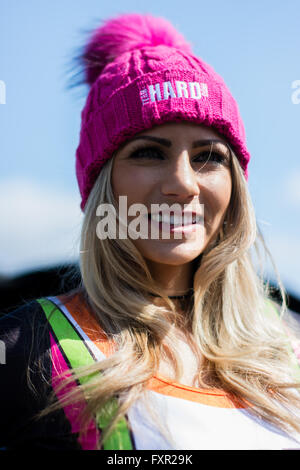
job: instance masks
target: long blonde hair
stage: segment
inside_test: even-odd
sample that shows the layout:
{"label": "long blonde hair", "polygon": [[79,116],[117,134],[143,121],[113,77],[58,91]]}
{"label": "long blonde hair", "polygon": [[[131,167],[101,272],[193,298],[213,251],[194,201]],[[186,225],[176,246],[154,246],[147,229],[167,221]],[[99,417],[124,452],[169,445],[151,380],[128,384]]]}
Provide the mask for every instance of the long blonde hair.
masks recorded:
{"label": "long blonde hair", "polygon": [[[66,396],[64,401],[50,406],[46,411],[80,400],[79,390],[87,398],[87,406],[83,416],[83,430],[89,416],[94,415],[114,397],[118,397],[119,409],[101,437],[100,446],[110,433],[120,418],[124,416],[136,400],[145,394],[148,381],[157,373],[160,361],[163,356],[173,361],[177,377],[180,377],[184,366],[176,350],[176,339],[173,325],[183,320],[187,338],[196,353],[204,359],[197,375],[198,384],[202,387],[218,386],[242,402],[250,404],[250,412],[288,432],[300,432],[300,423],[293,414],[300,404],[297,382],[294,377],[289,352],[289,344],[280,325],[265,316],[265,299],[271,296],[269,284],[256,272],[250,250],[253,245],[260,258],[258,241],[262,241],[263,249],[270,255],[257,225],[254,211],[246,181],[235,154],[231,151],[232,194],[224,225],[214,243],[208,247],[196,262],[194,278],[194,302],[184,319],[178,319],[174,302],[165,296],[152,277],[143,258],[130,239],[99,239],[96,234],[96,209],[99,204],[107,203],[116,205],[111,187],[112,157],[103,167],[89,197],[85,210],[81,239],[80,265],[83,289],[87,301],[103,330],[116,346],[116,352],[106,359],[83,369],[73,371],[76,377],[87,376],[96,372],[102,372]],[[286,311],[286,301],[284,288],[276,271],[282,299],[280,311],[281,317]],[[150,293],[164,298],[165,306],[154,305]]]}

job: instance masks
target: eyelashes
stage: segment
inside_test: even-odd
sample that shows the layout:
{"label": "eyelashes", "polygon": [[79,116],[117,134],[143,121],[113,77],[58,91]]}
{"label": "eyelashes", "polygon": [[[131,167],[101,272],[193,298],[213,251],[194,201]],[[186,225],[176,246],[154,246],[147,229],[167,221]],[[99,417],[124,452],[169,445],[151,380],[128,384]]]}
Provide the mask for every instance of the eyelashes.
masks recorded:
{"label": "eyelashes", "polygon": [[154,158],[161,155],[162,157],[161,159],[163,159],[163,154],[162,153],[159,149],[151,147],[147,147],[143,148],[140,148],[132,152],[129,156],[129,157],[134,159],[145,158]]}
{"label": "eyelashes", "polygon": [[[130,159],[143,160],[164,160],[165,156],[163,152],[159,149],[155,147],[148,146],[146,147],[141,147],[131,152],[129,156]],[[201,152],[192,159],[193,162],[198,163],[208,163],[212,162],[216,164],[222,164],[227,163],[228,159],[226,154],[221,151],[211,150],[204,150]]]}

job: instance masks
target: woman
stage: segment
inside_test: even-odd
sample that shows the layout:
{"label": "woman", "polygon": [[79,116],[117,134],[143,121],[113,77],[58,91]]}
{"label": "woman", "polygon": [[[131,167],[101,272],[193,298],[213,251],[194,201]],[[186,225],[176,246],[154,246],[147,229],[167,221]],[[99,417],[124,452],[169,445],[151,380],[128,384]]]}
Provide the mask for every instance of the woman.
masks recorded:
{"label": "woman", "polygon": [[293,334],[279,314],[286,312],[284,291],[281,286],[282,306],[269,301],[270,292],[255,271],[249,251],[259,236],[247,185],[249,154],[246,147],[244,128],[236,103],[221,77],[208,65],[192,54],[189,46],[167,21],[146,15],[122,15],[108,21],[94,32],[82,55],[87,81],[91,87],[82,115],[82,127],[76,157],[76,168],[84,215],[80,250],[81,286],[67,295],[37,300],[1,320],[2,341],[6,344],[7,363],[2,369],[2,415],[5,419],[0,444],[8,448],[28,447],[86,449],[269,449],[300,448],[299,373],[291,347]]}

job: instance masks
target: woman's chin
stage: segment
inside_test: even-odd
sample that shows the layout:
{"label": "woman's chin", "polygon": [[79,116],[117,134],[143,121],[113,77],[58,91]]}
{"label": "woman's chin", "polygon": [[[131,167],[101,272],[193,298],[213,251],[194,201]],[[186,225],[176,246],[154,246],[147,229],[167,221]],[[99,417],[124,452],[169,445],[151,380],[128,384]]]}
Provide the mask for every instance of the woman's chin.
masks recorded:
{"label": "woman's chin", "polygon": [[189,243],[178,240],[175,244],[173,239],[173,241],[168,243],[159,243],[159,241],[154,242],[146,244],[143,244],[143,246],[137,246],[143,257],[147,259],[156,263],[162,264],[173,265],[180,265],[192,262],[194,260],[205,250],[206,244],[201,245]]}

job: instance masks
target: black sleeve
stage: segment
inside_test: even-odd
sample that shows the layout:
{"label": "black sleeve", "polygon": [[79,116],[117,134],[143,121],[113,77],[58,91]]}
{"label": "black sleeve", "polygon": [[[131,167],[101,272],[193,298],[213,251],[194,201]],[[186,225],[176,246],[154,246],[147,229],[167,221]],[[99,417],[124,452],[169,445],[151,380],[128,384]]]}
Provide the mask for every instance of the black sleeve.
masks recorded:
{"label": "black sleeve", "polygon": [[78,449],[77,436],[71,434],[70,425],[62,409],[43,418],[36,419],[37,414],[49,404],[49,398],[52,391],[51,382],[51,364],[49,330],[49,326],[40,304],[36,300],[22,306],[13,312],[0,318],[0,418],[1,422],[0,429],[0,449],[47,449],[51,450],[64,449]]}

